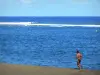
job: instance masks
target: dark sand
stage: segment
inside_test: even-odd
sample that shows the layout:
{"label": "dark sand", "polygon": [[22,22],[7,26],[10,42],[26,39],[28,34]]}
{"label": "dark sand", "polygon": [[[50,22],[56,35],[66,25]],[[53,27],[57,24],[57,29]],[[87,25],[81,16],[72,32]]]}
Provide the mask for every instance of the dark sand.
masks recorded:
{"label": "dark sand", "polygon": [[96,71],[92,70],[81,70],[73,69],[61,68],[47,67],[32,66],[17,65],[4,64],[0,64],[0,75],[100,75],[100,70]]}

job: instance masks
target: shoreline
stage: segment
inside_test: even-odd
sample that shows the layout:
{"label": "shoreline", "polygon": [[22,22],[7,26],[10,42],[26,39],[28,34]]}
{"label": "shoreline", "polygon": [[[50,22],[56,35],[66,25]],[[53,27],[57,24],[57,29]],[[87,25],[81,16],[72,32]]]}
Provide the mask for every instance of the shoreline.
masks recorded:
{"label": "shoreline", "polygon": [[28,65],[30,66],[26,65],[20,65],[10,64],[0,63],[0,75],[100,75],[100,70],[79,70],[75,69],[61,68],[52,67],[40,66],[32,66]]}

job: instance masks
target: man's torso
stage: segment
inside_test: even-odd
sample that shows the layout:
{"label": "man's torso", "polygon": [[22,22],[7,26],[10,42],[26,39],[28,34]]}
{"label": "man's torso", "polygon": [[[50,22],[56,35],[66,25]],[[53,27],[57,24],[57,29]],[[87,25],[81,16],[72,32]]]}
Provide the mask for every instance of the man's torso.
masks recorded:
{"label": "man's torso", "polygon": [[82,59],[82,54],[80,53],[77,54],[77,59],[80,60]]}

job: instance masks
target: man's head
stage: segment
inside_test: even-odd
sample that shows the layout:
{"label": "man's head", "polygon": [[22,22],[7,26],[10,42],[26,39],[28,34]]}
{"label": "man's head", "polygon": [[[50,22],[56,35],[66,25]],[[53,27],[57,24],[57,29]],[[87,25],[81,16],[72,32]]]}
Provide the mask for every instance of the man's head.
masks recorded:
{"label": "man's head", "polygon": [[78,53],[80,53],[78,49],[77,52]]}

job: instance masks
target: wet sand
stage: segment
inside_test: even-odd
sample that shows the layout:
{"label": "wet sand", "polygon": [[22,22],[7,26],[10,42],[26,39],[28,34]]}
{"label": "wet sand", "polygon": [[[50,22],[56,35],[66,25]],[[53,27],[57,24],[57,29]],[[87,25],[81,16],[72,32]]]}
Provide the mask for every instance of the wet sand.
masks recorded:
{"label": "wet sand", "polygon": [[98,70],[93,71],[95,70],[82,70],[72,69],[62,68],[48,67],[44,67],[40,66],[42,67],[38,66],[31,66],[19,65],[5,64],[0,64],[0,75],[100,75],[100,70],[96,71]]}

